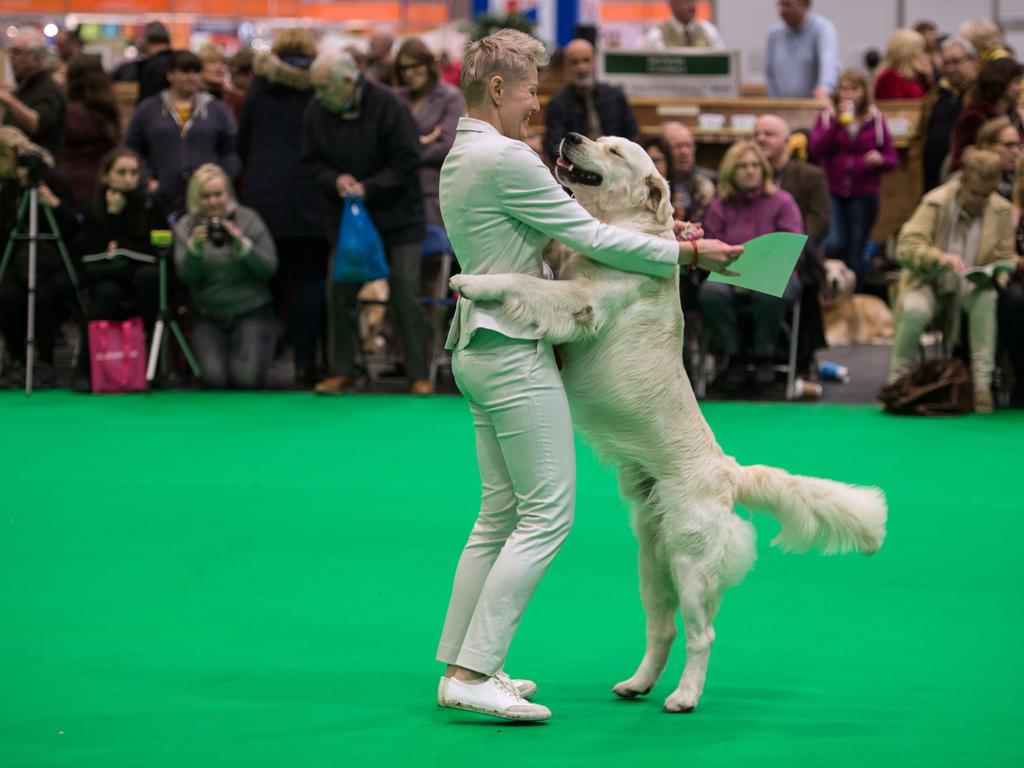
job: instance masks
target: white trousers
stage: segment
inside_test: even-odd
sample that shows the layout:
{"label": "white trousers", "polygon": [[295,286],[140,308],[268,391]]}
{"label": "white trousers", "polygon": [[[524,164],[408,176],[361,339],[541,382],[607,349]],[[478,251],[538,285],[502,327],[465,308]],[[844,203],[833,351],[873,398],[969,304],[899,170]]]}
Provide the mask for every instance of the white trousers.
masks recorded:
{"label": "white trousers", "polygon": [[540,341],[512,339],[491,331],[477,331],[468,347],[453,354],[453,374],[473,413],[482,492],[480,512],[459,560],[437,657],[439,661],[490,675],[502,668],[510,643],[532,594],[572,526],[575,496],[575,458],[572,426],[567,400],[550,344]]}

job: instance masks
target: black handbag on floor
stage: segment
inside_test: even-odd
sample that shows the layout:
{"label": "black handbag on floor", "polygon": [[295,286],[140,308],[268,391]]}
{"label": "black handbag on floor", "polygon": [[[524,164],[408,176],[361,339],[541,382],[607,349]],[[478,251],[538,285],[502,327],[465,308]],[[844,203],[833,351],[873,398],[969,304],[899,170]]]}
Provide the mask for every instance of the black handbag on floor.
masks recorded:
{"label": "black handbag on floor", "polygon": [[973,383],[968,365],[959,357],[947,359],[925,361],[895,381],[882,387],[878,396],[885,406],[884,411],[895,414],[931,416],[949,416],[970,413],[974,409]]}

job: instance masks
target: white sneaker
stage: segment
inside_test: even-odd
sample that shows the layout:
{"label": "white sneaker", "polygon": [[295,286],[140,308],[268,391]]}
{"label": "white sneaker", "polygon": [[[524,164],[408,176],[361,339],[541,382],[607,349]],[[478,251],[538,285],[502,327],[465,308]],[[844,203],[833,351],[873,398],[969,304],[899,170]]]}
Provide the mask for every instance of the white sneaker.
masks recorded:
{"label": "white sneaker", "polygon": [[440,681],[438,691],[438,706],[460,709],[493,716],[509,720],[524,721],[541,721],[550,718],[551,714],[550,710],[544,706],[526,701],[505,676],[496,676],[470,682],[444,677]]}
{"label": "white sneaker", "polygon": [[499,670],[494,677],[500,677],[516,688],[520,696],[525,699],[530,699],[536,692],[538,688],[534,681],[525,679],[511,679],[503,670]]}

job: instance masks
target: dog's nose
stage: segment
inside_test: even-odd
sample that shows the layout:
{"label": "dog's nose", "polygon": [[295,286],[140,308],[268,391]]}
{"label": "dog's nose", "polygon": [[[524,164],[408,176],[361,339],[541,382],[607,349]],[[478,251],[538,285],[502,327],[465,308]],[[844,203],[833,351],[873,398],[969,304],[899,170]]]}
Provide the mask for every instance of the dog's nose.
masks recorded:
{"label": "dog's nose", "polygon": [[580,134],[575,132],[571,132],[565,135],[565,141],[569,144],[581,144],[583,140],[583,136]]}

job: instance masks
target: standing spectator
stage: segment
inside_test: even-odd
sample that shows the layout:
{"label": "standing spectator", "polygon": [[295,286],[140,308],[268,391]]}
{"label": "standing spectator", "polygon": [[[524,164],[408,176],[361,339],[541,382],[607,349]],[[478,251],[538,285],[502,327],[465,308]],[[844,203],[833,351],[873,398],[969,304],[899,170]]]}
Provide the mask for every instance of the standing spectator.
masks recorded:
{"label": "standing spectator", "polygon": [[[420,248],[425,233],[422,195],[417,176],[420,160],[418,133],[411,115],[393,92],[362,77],[353,58],[343,51],[321,52],[309,70],[318,98],[310,102],[304,115],[303,163],[326,199],[329,207],[332,244],[336,238],[345,196],[363,196],[366,207],[385,244],[389,267],[390,303],[403,341],[406,370],[413,394],[427,394],[433,391],[427,379],[425,319],[417,298],[420,282]],[[316,386],[318,393],[337,394],[352,386],[355,325],[351,314],[358,285],[339,283],[332,286],[329,298],[330,375]]]}
{"label": "standing spectator", "polygon": [[[736,243],[742,243],[759,236],[775,232],[803,233],[800,211],[793,198],[775,185],[771,166],[755,143],[741,140],[733,144],[725,154],[719,170],[720,196],[712,202],[703,223],[705,237]],[[754,383],[762,388],[774,381],[774,353],[777,339],[786,308],[800,299],[801,285],[795,270],[781,298],[754,291],[738,291],[728,284],[706,281],[701,286],[699,298],[703,315],[720,340],[722,351],[729,359],[723,385],[735,389],[745,384],[746,370],[736,308],[745,303],[751,306],[753,317],[753,344],[755,367]]]}
{"label": "standing spectator", "polygon": [[252,48],[244,48],[229,59],[228,64],[230,79],[225,92],[224,100],[237,120],[241,120],[241,114],[248,89],[254,78],[253,68],[254,54]]}
{"label": "standing spectator", "polygon": [[642,140],[641,145],[653,161],[657,171],[669,184],[671,191],[671,179],[675,177],[675,172],[672,151],[664,137],[660,135],[655,135]]}
{"label": "standing spectator", "polygon": [[[99,186],[85,206],[77,248],[83,255],[123,250],[156,256],[157,249],[151,242],[151,231],[168,228],[167,220],[155,198],[141,185],[142,159],[131,149],[114,149],[104,157],[99,167],[101,173]],[[148,333],[152,332],[159,306],[159,273],[157,265],[122,256],[102,261],[91,261],[83,266],[83,279],[88,288],[87,314],[89,320],[117,319],[126,301],[143,320]],[[81,354],[73,386],[78,391],[90,390],[89,374],[90,354]]]}
{"label": "standing spectator", "polygon": [[198,56],[201,63],[200,77],[202,90],[219,99],[223,97],[227,82],[228,74],[227,60],[222,47],[211,43],[207,43],[199,48]]}
{"label": "standing spectator", "polygon": [[696,19],[696,0],[669,0],[668,4],[671,12],[672,18],[650,29],[645,38],[645,48],[658,50],[667,48],[688,47],[698,47],[716,49],[721,49],[725,47],[719,32],[711,22]]}
{"label": "standing spectator", "polygon": [[364,66],[364,75],[374,83],[387,84],[393,81],[393,73],[394,59],[392,55],[394,44],[394,36],[388,32],[380,31],[370,36]]}
{"label": "standing spectator", "polygon": [[977,75],[977,55],[972,45],[964,38],[954,37],[945,41],[942,46],[942,59],[943,75],[932,89],[925,96],[914,134],[911,138],[908,161],[915,177],[922,179],[924,193],[939,185],[942,172],[942,167],[949,152],[950,136],[962,109],[965,91]]}
{"label": "standing spectator", "polygon": [[715,175],[713,171],[696,165],[696,143],[690,130],[682,123],[671,121],[663,124],[662,135],[672,152],[675,177],[669,179],[675,218],[696,223],[701,222],[705,211],[715,194]]}
{"label": "standing spectator", "polygon": [[952,132],[950,140],[950,172],[959,169],[961,155],[966,147],[975,143],[978,130],[984,122],[995,117],[1006,116],[1024,134],[1024,122],[1017,107],[1022,88],[1021,81],[1024,69],[1018,62],[1010,58],[1003,57],[993,59],[982,65]]}
{"label": "standing spectator", "polygon": [[83,53],[83,47],[78,28],[73,29],[61,28],[54,38],[54,43],[59,59],[59,64],[52,73],[53,79],[64,88],[67,82],[67,71],[70,61]]}
{"label": "standing spectator", "polygon": [[874,96],[876,101],[900,99],[921,100],[931,85],[932,75],[932,64],[925,51],[925,39],[917,32],[910,29],[900,29],[895,31],[888,41],[885,57],[874,83]]}
{"label": "standing spectator", "polygon": [[999,156],[1003,165],[1003,170],[1001,178],[996,190],[998,194],[1008,200],[1012,200],[1018,161],[1021,153],[1021,135],[1017,128],[1005,116],[986,121],[978,131],[976,145],[980,149],[992,152]]}
{"label": "standing spectator", "polygon": [[568,82],[562,90],[552,96],[545,114],[544,148],[549,160],[557,157],[559,144],[567,133],[576,132],[593,139],[603,136],[617,136],[635,140],[640,132],[633,111],[621,88],[609,84],[596,82],[594,75],[595,65],[593,46],[587,40],[578,39],[570,42],[564,47],[563,68]]}
{"label": "standing spectator", "polygon": [[300,142],[295,139],[303,133],[303,113],[314,94],[308,71],[316,55],[316,39],[308,28],[290,28],[282,31],[275,37],[271,51],[256,58],[253,66],[256,77],[249,88],[239,128],[239,152],[246,171],[242,202],[260,214],[274,238],[280,266],[272,285],[279,314],[291,303],[287,325],[293,346],[297,383],[312,387],[318,381],[316,368],[317,340],[322,335],[328,251],[327,232],[327,210],[322,196],[302,166]]}
{"label": "standing spectator", "polygon": [[409,108],[417,125],[422,158],[420,178],[427,224],[443,227],[438,198],[441,166],[453,143],[459,118],[465,113],[465,103],[460,90],[441,81],[439,68],[435,57],[420,39],[414,37],[405,40],[397,52],[394,83],[399,89],[399,93]]}
{"label": "standing spectator", "polygon": [[943,75],[943,63],[940,37],[937,25],[929,20],[921,20],[914,24],[913,30],[920,34],[925,42],[925,54],[929,63],[930,77],[931,81],[936,81]]}
{"label": "standing spectator", "polygon": [[264,387],[275,335],[275,324],[269,280],[278,265],[273,240],[257,212],[236,203],[228,176],[216,164],[208,163],[197,168],[188,185],[188,213],[178,221],[175,230],[175,265],[180,278],[190,285],[192,304],[196,314],[192,335],[192,343],[205,387],[253,389]]}
{"label": "standing spectator", "polygon": [[828,178],[832,202],[832,228],[826,248],[830,255],[843,260],[857,274],[857,289],[862,288],[871,266],[865,249],[878,212],[881,173],[897,166],[898,158],[886,120],[869,99],[867,77],[859,70],[846,70],[840,77],[833,104],[821,112],[816,120],[810,143],[810,153],[822,166]]}
{"label": "standing spectator", "polygon": [[764,62],[766,83],[768,95],[773,98],[814,98],[826,102],[836,84],[839,72],[838,45],[835,25],[830,21],[810,11],[810,0],[779,0],[778,5],[781,22],[772,27],[768,35]]}
{"label": "standing spectator", "polygon": [[918,360],[920,336],[942,305],[950,309],[949,317],[955,338],[961,308],[968,314],[975,410],[981,414],[993,411],[991,388],[996,337],[996,292],[992,284],[968,282],[961,273],[968,267],[1015,259],[1013,205],[995,193],[1002,171],[1002,162],[996,154],[970,147],[964,154],[963,173],[925,196],[900,233],[896,256],[902,267],[896,329],[888,380],[892,382],[909,371]]}
{"label": "standing spectator", "polygon": [[157,20],[146,24],[143,31],[142,50],[145,58],[138,64],[138,78],[139,84],[138,103],[149,97],[157,95],[169,87],[169,83],[166,74],[173,53],[169,31],[165,25]]}
{"label": "standing spectator", "polygon": [[998,331],[1001,344],[1007,351],[1014,374],[1015,387],[1010,400],[1018,406],[1024,406],[1024,156],[1019,161],[1013,194],[1014,218],[1016,222],[1015,240],[1017,259],[1017,270],[1007,285],[998,287],[999,292],[997,308]]}
{"label": "standing spectator", "polygon": [[988,19],[975,19],[963,21],[957,33],[970,42],[978,53],[979,59],[979,64],[983,65],[991,61],[1002,58],[1012,58],[1011,54],[1005,47],[1002,34],[998,26],[992,21]]}
{"label": "standing spectator", "polygon": [[238,175],[240,164],[235,148],[236,124],[228,109],[209,94],[199,91],[201,65],[197,56],[189,51],[176,51],[169,62],[167,72],[169,88],[139,104],[128,126],[125,144],[143,157],[157,182],[157,195],[165,211],[176,212],[183,208],[185,191],[191,173],[203,163],[217,163],[231,178]]}
{"label": "standing spectator", "polygon": [[31,27],[20,27],[7,48],[9,61],[17,86],[12,92],[0,87],[0,106],[3,110],[2,124],[17,127],[33,142],[47,150],[59,166],[61,160],[66,107],[66,100],[62,89],[54,82],[45,65],[48,53],[45,38],[39,30]]}
{"label": "standing spectator", "polygon": [[459,88],[461,78],[461,63],[452,59],[447,51],[443,51],[440,56],[439,63],[442,75],[442,79],[449,84]]}
{"label": "standing spectator", "polygon": [[71,60],[67,72],[67,105],[65,131],[65,151],[63,171],[72,191],[72,203],[76,209],[81,209],[92,196],[96,189],[100,163],[106,154],[121,142],[120,119],[110,79],[97,57],[83,55]]}
{"label": "standing spectator", "polygon": [[[45,166],[41,173],[38,194],[40,203],[49,206],[65,243],[70,244],[77,235],[77,222],[67,203],[71,192],[55,167],[49,151],[31,142],[21,130],[13,126],[0,127],[0,243],[7,244],[16,225],[19,211],[27,189],[27,177],[15,167],[18,153],[35,152],[41,155]],[[53,364],[55,344],[60,324],[65,318],[73,295],[71,283],[56,243],[44,238],[37,245],[35,305],[35,342],[36,356],[33,372],[34,386],[38,389],[52,387],[54,378]],[[24,387],[26,371],[25,347],[27,327],[29,249],[27,240],[15,241],[7,268],[0,283],[0,329],[12,364],[4,368],[2,387]],[[39,234],[52,234],[47,217],[39,216]],[[24,233],[27,222],[22,222],[21,228]]]}

